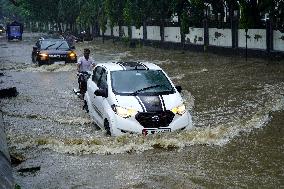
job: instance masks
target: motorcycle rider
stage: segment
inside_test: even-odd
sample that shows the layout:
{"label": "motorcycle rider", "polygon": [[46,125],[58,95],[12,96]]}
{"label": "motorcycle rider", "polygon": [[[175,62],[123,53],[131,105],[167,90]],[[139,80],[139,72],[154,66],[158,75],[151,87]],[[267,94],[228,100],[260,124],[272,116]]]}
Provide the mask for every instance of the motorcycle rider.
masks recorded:
{"label": "motorcycle rider", "polygon": [[90,49],[86,48],[84,50],[84,55],[78,59],[77,68],[77,70],[79,74],[78,81],[79,85],[79,89],[78,93],[80,93],[82,97],[83,97],[86,91],[87,87],[87,80],[86,75],[90,75],[89,74],[88,72],[92,71],[92,70],[95,65],[95,63],[92,57],[90,57]]}
{"label": "motorcycle rider", "polygon": [[73,35],[72,35],[70,31],[67,31],[66,34],[65,38],[67,42],[70,47],[75,48],[76,39],[78,39]]}

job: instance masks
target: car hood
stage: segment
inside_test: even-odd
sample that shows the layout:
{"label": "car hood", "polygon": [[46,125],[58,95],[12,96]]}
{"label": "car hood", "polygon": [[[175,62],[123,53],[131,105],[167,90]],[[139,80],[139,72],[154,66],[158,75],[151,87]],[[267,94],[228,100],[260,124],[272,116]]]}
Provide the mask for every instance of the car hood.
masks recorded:
{"label": "car hood", "polygon": [[173,94],[162,95],[150,96],[144,96],[140,95],[134,96],[124,96],[116,95],[117,105],[122,107],[135,109],[135,110],[143,112],[147,112],[160,111],[170,110],[175,107],[178,106],[183,103],[183,101],[179,93],[175,93]]}
{"label": "car hood", "polygon": [[70,50],[57,50],[51,49],[49,50],[42,50],[41,53],[54,54],[61,54],[59,55],[63,54],[67,54],[71,52]]}

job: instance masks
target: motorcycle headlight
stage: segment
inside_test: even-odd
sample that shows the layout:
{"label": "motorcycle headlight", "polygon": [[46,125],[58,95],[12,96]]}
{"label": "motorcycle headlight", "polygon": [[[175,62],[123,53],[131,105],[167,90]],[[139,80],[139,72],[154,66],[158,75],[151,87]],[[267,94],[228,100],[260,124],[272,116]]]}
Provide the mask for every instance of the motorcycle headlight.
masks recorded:
{"label": "motorcycle headlight", "polygon": [[121,106],[112,105],[112,108],[115,113],[120,116],[124,118],[128,118],[134,116],[138,113],[137,110],[133,109],[120,107]]}
{"label": "motorcycle headlight", "polygon": [[186,111],[185,105],[183,104],[180,105],[176,107],[171,110],[174,114],[183,115]]}

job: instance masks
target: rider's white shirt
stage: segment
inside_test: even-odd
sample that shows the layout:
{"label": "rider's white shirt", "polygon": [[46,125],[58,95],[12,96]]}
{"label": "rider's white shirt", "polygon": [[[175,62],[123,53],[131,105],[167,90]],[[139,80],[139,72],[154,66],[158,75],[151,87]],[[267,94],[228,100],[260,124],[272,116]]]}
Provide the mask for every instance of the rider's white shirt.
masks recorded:
{"label": "rider's white shirt", "polygon": [[79,72],[84,72],[91,71],[93,66],[95,63],[93,59],[91,58],[93,57],[89,57],[89,58],[87,61],[86,58],[83,56],[78,59],[78,63],[76,63],[80,65],[79,70]]}

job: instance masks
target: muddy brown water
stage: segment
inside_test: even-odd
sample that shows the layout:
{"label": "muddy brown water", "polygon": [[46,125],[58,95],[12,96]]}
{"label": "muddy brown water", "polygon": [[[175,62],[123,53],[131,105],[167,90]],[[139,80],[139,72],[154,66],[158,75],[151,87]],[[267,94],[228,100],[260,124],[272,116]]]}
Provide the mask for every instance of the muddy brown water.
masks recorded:
{"label": "muddy brown water", "polygon": [[[23,188],[140,188],[284,188],[284,61],[272,61],[263,59],[251,58],[246,62],[243,57],[220,56],[207,53],[194,53],[187,51],[169,50],[146,47],[128,48],[122,43],[113,44],[111,40],[102,44],[101,40],[76,44],[76,50],[80,56],[84,47],[91,47],[92,55],[97,62],[116,61],[149,61],[157,64],[165,70],[175,83],[183,87],[183,97],[187,106],[193,117],[194,127],[191,131],[156,135],[144,137],[137,135],[127,135],[119,137],[107,137],[104,132],[95,128],[90,118],[82,109],[82,101],[73,94],[72,89],[77,86],[76,79],[76,68],[75,64],[61,65],[51,65],[38,67],[31,63],[30,57],[33,44],[41,34],[25,33],[23,41],[7,42],[4,38],[0,38],[0,72],[5,73],[0,79],[1,88],[16,86],[20,94],[15,98],[1,99],[1,106],[4,116],[9,149],[12,155],[22,157],[25,161],[13,167],[15,182]],[[35,172],[21,172],[18,170],[28,170],[35,167],[39,169]]]}

